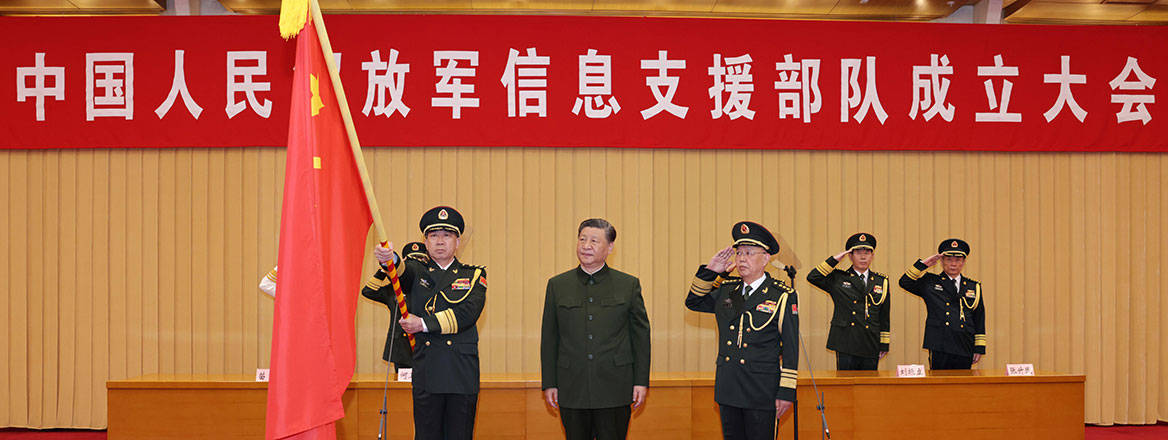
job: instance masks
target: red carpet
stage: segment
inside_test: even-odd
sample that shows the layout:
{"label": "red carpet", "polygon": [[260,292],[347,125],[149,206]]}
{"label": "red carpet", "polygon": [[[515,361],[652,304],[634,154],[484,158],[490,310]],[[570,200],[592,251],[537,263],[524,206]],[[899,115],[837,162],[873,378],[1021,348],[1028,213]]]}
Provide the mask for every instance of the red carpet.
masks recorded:
{"label": "red carpet", "polygon": [[40,430],[36,430],[9,428],[0,428],[0,440],[107,440],[106,430],[68,430],[62,429]]}
{"label": "red carpet", "polygon": [[1168,439],[1168,423],[1162,422],[1156,425],[1120,425],[1105,427],[1087,425],[1086,432],[1085,440],[1102,440],[1147,439]]}
{"label": "red carpet", "polygon": [[[1088,425],[1085,429],[1085,440],[1157,440],[1168,439],[1168,423],[1162,422],[1156,425],[1127,426],[1121,425],[1105,427]],[[106,440],[106,431],[80,430],[35,430],[8,428],[2,428],[0,432],[0,440]]]}

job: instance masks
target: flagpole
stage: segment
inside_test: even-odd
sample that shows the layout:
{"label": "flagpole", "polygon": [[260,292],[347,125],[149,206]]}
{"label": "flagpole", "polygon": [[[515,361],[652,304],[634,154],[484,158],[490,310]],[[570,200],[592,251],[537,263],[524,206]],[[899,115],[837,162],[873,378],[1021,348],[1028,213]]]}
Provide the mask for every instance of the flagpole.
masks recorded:
{"label": "flagpole", "polygon": [[364,159],[351,114],[339,75],[339,71],[335,63],[335,59],[327,33],[321,11],[317,0],[309,0],[311,13],[329,74],[350,145],[364,189],[378,241],[384,246],[388,244],[388,237],[384,227],[367,168]]}
{"label": "flagpole", "polygon": [[[331,81],[345,128],[352,154],[360,176],[379,244],[384,247],[388,245],[388,236],[383,224],[378,204],[374,195],[373,189],[347,100],[340,78],[339,73],[319,5],[318,0],[309,0],[309,8]],[[393,287],[397,307],[402,317],[409,316],[395,265],[391,261],[385,268]],[[383,406],[379,412],[381,417],[378,439],[382,440],[387,416],[387,393],[389,377],[388,365],[383,399]],[[388,334],[390,351],[389,355],[392,359],[392,348],[397,323],[392,321]],[[414,334],[406,334],[412,352],[415,346]]]}

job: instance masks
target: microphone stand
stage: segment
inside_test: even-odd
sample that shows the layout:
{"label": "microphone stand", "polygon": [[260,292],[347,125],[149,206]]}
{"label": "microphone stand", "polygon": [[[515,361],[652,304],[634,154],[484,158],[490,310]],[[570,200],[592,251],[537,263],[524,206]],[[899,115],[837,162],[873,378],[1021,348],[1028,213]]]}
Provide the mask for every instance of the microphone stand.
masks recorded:
{"label": "microphone stand", "polygon": [[[817,398],[817,409],[821,416],[822,427],[821,434],[821,439],[825,439],[830,440],[830,433],[826,419],[824,402],[822,393],[819,392],[814,377],[811,361],[806,348],[801,331],[799,337],[804,357],[808,370],[814,393]],[[793,411],[794,427],[794,436],[796,440],[799,438],[798,423],[798,405],[796,400]],[[785,266],[783,269],[790,279],[792,288],[794,290],[796,269],[791,266]]]}
{"label": "microphone stand", "polygon": [[[383,399],[382,406],[379,412],[379,429],[377,439],[383,440],[387,422],[387,395],[388,385],[390,378],[390,372],[391,368],[389,364],[392,360],[393,354],[393,347],[396,337],[396,333],[394,330],[397,326],[397,319],[394,319],[397,313],[391,313],[391,325],[389,335],[387,358],[387,369],[385,381],[383,388]],[[395,310],[391,305],[390,309]]]}

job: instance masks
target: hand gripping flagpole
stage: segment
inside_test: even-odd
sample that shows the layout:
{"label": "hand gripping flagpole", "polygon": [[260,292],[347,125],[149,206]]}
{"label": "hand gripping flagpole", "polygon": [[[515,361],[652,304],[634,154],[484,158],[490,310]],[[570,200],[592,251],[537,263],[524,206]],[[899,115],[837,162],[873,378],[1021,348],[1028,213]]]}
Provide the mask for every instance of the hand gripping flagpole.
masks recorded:
{"label": "hand gripping flagpole", "polygon": [[[360,146],[351,114],[339,75],[339,71],[335,63],[335,59],[319,5],[318,0],[308,0],[309,8],[333,88],[357,169],[360,175],[375,230],[380,244],[384,247],[388,244],[387,234],[383,225],[378,204],[375,198],[371,182]],[[393,286],[398,310],[403,318],[409,316],[395,265],[391,261],[386,270]],[[389,377],[389,370],[387,365],[386,381],[383,391],[383,403],[380,413],[381,419],[379,428],[378,439],[383,438],[387,412],[387,392]],[[392,355],[392,348],[397,321],[390,323],[389,341],[390,355]],[[411,351],[416,347],[414,335],[408,334]]]}

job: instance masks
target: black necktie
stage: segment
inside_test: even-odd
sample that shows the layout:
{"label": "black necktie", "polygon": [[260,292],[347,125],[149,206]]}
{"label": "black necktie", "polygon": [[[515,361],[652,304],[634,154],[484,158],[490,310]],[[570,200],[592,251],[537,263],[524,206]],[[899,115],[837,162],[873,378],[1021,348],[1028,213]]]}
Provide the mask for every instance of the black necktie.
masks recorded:
{"label": "black necktie", "polygon": [[745,285],[744,287],[743,298],[746,299],[748,298],[753,288],[749,285]]}

